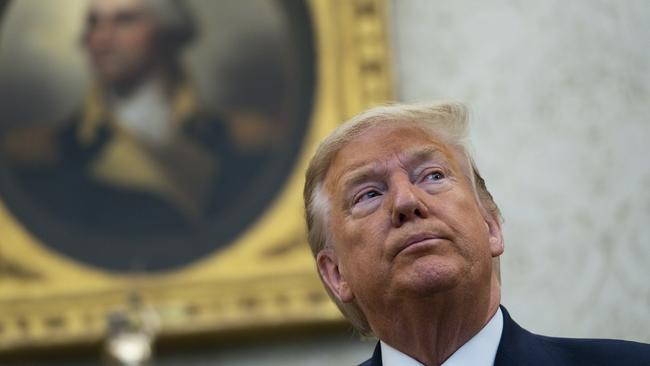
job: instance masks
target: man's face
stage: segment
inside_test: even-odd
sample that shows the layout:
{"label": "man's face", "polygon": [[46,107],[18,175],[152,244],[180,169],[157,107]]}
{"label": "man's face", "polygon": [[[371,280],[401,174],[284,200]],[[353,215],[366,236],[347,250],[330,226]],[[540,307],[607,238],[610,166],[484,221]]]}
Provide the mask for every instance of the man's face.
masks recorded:
{"label": "man's face", "polygon": [[428,133],[403,122],[400,127],[375,127],[353,140],[338,152],[326,176],[325,189],[330,199],[329,229],[335,250],[326,249],[317,256],[318,266],[328,286],[344,302],[356,301],[366,314],[401,298],[430,295],[457,287],[489,286],[492,258],[503,252],[500,225],[483,212],[478,203],[473,189],[467,178],[467,165],[459,152]]}
{"label": "man's face", "polygon": [[87,17],[86,28],[83,42],[98,78],[106,84],[110,85],[114,83],[127,83],[135,79],[153,65],[158,54],[158,27],[152,14],[143,0],[92,0]]}

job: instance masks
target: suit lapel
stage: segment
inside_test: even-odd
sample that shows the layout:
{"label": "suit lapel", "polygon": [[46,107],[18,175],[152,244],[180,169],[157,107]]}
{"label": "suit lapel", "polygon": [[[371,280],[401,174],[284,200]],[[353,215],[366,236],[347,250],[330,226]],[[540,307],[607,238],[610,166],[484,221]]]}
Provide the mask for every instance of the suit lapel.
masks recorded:
{"label": "suit lapel", "polygon": [[495,359],[494,366],[505,366],[524,365],[528,366],[547,365],[551,365],[555,364],[554,360],[546,350],[539,337],[520,327],[510,316],[505,307],[501,306],[503,317],[503,331]]}
{"label": "suit lapel", "polygon": [[382,361],[381,350],[380,342],[377,342],[377,344],[373,353],[372,357],[359,365],[360,366],[381,366],[383,365]]}

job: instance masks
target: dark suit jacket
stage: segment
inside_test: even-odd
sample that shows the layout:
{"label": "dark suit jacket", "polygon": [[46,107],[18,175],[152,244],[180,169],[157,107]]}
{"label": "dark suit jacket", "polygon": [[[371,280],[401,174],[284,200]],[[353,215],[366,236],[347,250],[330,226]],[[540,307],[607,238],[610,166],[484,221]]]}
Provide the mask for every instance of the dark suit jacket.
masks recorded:
{"label": "dark suit jacket", "polygon": [[[511,366],[515,365],[536,366],[548,365],[559,366],[588,365],[603,366],[607,365],[650,366],[650,345],[641,343],[617,340],[591,339],[575,339],[550,337],[533,334],[522,328],[512,320],[505,308],[502,306],[504,326],[494,365],[499,366]],[[377,344],[372,358],[358,366],[382,366],[380,345]]]}

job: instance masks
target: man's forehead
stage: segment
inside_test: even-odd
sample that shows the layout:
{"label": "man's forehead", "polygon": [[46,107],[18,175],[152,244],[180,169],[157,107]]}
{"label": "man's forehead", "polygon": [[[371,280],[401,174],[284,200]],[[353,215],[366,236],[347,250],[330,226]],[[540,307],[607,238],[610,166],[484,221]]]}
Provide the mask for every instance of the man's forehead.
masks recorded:
{"label": "man's forehead", "polygon": [[[402,150],[394,151],[393,157],[397,159],[401,163],[407,165],[420,162],[424,160],[433,159],[437,159],[441,160],[447,158],[442,146],[434,144],[429,144],[427,145],[415,146]],[[347,175],[359,171],[379,170],[385,167],[385,156],[376,156],[372,158],[356,161],[340,168],[343,175]]]}
{"label": "man's forehead", "polygon": [[144,0],[91,0],[89,8],[93,13],[106,14],[110,14],[121,11],[130,10],[143,10],[147,8],[147,5]]}
{"label": "man's forehead", "polygon": [[350,141],[338,151],[328,170],[326,181],[332,181],[340,183],[342,177],[359,172],[370,171],[376,169],[381,169],[388,159],[396,158],[405,163],[411,162],[434,157],[444,159],[453,159],[454,155],[451,148],[442,139],[430,132],[414,126],[397,126],[393,127],[377,127],[368,130]]}

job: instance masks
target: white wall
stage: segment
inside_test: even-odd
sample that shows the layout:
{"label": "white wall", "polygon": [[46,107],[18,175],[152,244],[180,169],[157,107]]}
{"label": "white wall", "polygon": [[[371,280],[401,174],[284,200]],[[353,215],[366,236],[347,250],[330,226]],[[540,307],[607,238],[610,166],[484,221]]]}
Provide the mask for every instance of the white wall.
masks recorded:
{"label": "white wall", "polygon": [[650,342],[650,2],[643,0],[605,1],[515,1],[509,0],[471,1],[393,0],[393,33],[399,98],[406,102],[441,98],[465,101],[473,111],[472,138],[477,162],[505,217],[506,253],[502,260],[504,291],[502,301],[517,321],[530,330],[550,335],[585,337],[612,337]]}

